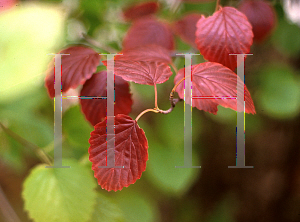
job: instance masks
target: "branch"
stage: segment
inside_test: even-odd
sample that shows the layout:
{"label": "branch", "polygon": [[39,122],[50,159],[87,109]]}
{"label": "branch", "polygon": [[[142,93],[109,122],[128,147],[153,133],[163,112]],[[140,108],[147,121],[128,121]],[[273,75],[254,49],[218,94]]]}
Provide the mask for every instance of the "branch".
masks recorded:
{"label": "branch", "polygon": [[94,46],[109,53],[117,53],[117,49],[116,51],[115,49],[108,46],[103,45],[97,41],[93,39],[84,33],[82,33],[82,36],[85,41]]}
{"label": "branch", "polygon": [[216,6],[215,11],[218,11],[220,6],[220,0],[217,0],[216,2]]}
{"label": "branch", "polygon": [[173,98],[173,94],[172,96],[170,95],[169,101],[170,99],[171,106],[168,110],[164,110],[158,109],[158,112],[163,114],[167,114],[173,111],[174,108],[177,102],[178,103],[180,101],[182,101],[182,99],[177,98]]}
{"label": "branch", "polygon": [[21,221],[7,199],[0,185],[0,209],[4,218],[4,221],[11,222],[21,222]]}
{"label": "branch", "polygon": [[2,128],[5,133],[10,136],[14,139],[20,143],[24,146],[29,148],[38,156],[41,161],[47,164],[52,165],[50,158],[41,148],[34,144],[28,141],[12,131],[4,126],[0,121],[0,128]]}

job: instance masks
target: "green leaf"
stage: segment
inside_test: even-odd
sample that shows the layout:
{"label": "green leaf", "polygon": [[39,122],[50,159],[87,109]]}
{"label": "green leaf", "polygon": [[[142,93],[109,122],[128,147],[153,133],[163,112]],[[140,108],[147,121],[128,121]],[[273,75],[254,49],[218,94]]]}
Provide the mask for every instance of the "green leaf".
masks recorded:
{"label": "green leaf", "polygon": [[214,13],[215,9],[215,2],[213,1],[211,2],[200,2],[201,4],[197,3],[199,4],[192,3],[192,4],[189,3],[185,3],[184,6],[184,12],[186,12],[187,13],[193,11],[191,12],[197,11],[199,13],[206,15],[210,15]]}
{"label": "green leaf", "polygon": [[78,13],[81,18],[89,29],[89,34],[92,34],[95,29],[104,22],[102,16],[106,14],[105,13],[107,9],[107,3],[106,1],[92,0],[87,1],[85,0],[81,0],[79,1],[80,7],[80,12]]}
{"label": "green leaf", "polygon": [[[147,163],[147,168],[145,172],[145,177],[155,185],[155,187],[170,195],[177,196],[183,195],[193,184],[193,183],[197,178],[200,172],[200,169],[190,168],[175,168],[175,166],[183,166],[184,162],[184,114],[183,105],[182,102],[177,104],[173,111],[169,114],[165,115],[152,113],[147,115],[155,115],[156,120],[155,128],[148,125],[151,124],[146,122],[141,118],[139,121],[139,126],[143,128],[148,139],[149,147],[148,151],[149,153],[149,159]],[[198,142],[202,129],[198,111],[196,110],[192,118],[193,123],[192,127],[193,139]],[[193,166],[199,166],[199,160],[198,155],[199,147],[194,142],[193,150]]]}
{"label": "green leaf", "polygon": [[33,169],[29,176],[26,178],[22,195],[25,203],[25,209],[28,211],[30,218],[37,222],[55,222],[59,221],[70,222],[82,222],[87,221],[91,218],[95,203],[96,203],[96,193],[94,190],[96,183],[90,171],[73,160],[62,161],[64,166],[71,166],[71,168],[45,168],[46,164],[39,165]]}
{"label": "green leaf", "polygon": [[[172,112],[166,115],[162,115],[160,114],[155,116],[156,123],[157,127],[157,135],[161,140],[167,144],[173,144],[171,145],[177,144],[177,146],[182,143],[184,142],[184,103],[183,101],[178,103],[177,104],[175,108],[174,108]],[[195,108],[191,111],[193,112],[192,117],[192,128],[193,140],[194,142],[198,138],[201,133],[202,129],[201,119],[199,114],[198,112]],[[183,149],[183,146],[181,146],[180,149]]]}
{"label": "green leaf", "polygon": [[[33,90],[30,94],[29,92],[18,98],[5,103],[0,103],[0,121],[12,131],[25,139],[31,143],[41,147],[48,145],[53,139],[54,134],[53,131],[53,114],[49,117],[44,114],[49,112],[49,104],[50,106],[50,113],[54,111],[51,107],[51,103],[46,93],[45,87],[40,87],[36,90]],[[24,165],[27,154],[33,155],[33,152],[25,145],[21,143],[13,137],[3,134],[4,139],[0,139],[1,143],[0,156],[2,161],[11,167],[19,171],[25,170]]]}
{"label": "green leaf", "polygon": [[109,198],[99,193],[97,195],[97,203],[91,220],[89,221],[94,222],[123,222],[124,220],[123,213],[117,204],[116,204]]}
{"label": "green leaf", "polygon": [[0,139],[1,143],[0,156],[0,160],[3,165],[6,165],[12,169],[19,173],[24,171],[25,170],[24,166],[25,162],[22,153],[19,148],[13,149],[11,147],[11,140],[13,140],[13,139],[7,136],[7,134],[0,130]]}
{"label": "green leaf", "polygon": [[[168,194],[178,196],[182,195],[185,192],[193,185],[193,183],[197,178],[200,172],[200,169],[190,168],[175,168],[175,166],[183,166],[184,158],[184,147],[183,142],[180,149],[172,147],[172,145],[166,146],[162,146],[161,144],[151,143],[149,146],[149,159],[147,163],[147,169],[145,173],[146,177],[159,189]],[[193,155],[193,158],[198,166],[200,164],[196,155]]]}
{"label": "green leaf", "polygon": [[28,115],[28,119],[23,118],[17,119],[10,121],[11,124],[10,129],[26,139],[27,140],[33,143],[34,143],[40,147],[44,147],[50,143],[54,136],[53,129],[49,124],[48,122],[41,118],[37,118],[33,115]]}
{"label": "green leaf", "polygon": [[133,94],[133,96],[137,97],[136,99],[146,104],[146,102],[148,103],[152,103],[150,102],[154,101],[154,87],[149,85],[143,85],[132,82],[130,82],[130,87]]}
{"label": "green leaf", "polygon": [[77,105],[72,107],[71,107],[64,113],[62,122],[63,132],[67,134],[67,138],[70,143],[70,144],[78,146],[85,152],[87,152],[89,145],[88,141],[90,137],[90,131],[91,133],[94,129],[84,117],[80,110],[79,106]]}
{"label": "green leaf", "polygon": [[116,193],[116,195],[114,195],[114,200],[117,202],[124,214],[125,221],[127,222],[131,222],[135,221],[140,222],[149,222],[158,221],[157,214],[157,210],[155,206],[150,199],[147,198],[134,192],[128,192],[128,190]]}
{"label": "green leaf", "polygon": [[31,149],[31,151],[35,152],[38,157],[44,162],[50,164],[51,164],[51,160],[50,162],[49,158],[46,153],[43,152],[41,148],[23,138],[9,129],[7,128],[0,122],[0,126],[4,132],[16,141],[21,144],[25,148]]}
{"label": "green leaf", "polygon": [[257,94],[257,99],[259,107],[259,110],[274,118],[278,118],[283,119],[293,118],[300,114],[300,81],[296,77],[291,69],[285,65],[275,64],[270,64],[261,70],[259,74],[260,88]]}
{"label": "green leaf", "polygon": [[10,101],[6,103],[0,103],[0,121],[8,126],[8,128],[15,132],[17,134],[23,137],[27,140],[35,144],[40,147],[43,147],[47,145],[52,141],[54,136],[53,125],[53,113],[51,119],[52,123],[48,121],[45,117],[43,108],[49,110],[49,104],[44,105],[45,101],[49,100],[44,88],[39,87],[39,88],[26,93],[21,97]]}
{"label": "green leaf", "polygon": [[50,4],[45,5],[35,3],[27,4],[23,2],[20,6],[14,8],[0,15],[0,62],[0,67],[1,73],[0,80],[1,84],[0,95],[0,100],[8,101],[21,95],[25,92],[37,88],[44,78],[44,73],[48,64],[52,57],[47,54],[56,52],[57,48],[62,46],[63,42],[64,24],[64,15],[61,9]]}
{"label": "green leaf", "polygon": [[[219,122],[225,124],[236,124],[237,113],[236,111],[229,108],[225,108],[219,105],[218,107],[218,111],[217,115],[215,115],[211,113],[206,112],[205,115],[210,117],[213,120],[217,122]],[[247,114],[246,117],[248,116]]]}
{"label": "green leaf", "polygon": [[275,47],[281,52],[285,55],[293,57],[297,57],[300,51],[300,37],[299,39],[300,33],[300,29],[296,24],[292,24],[288,22],[283,18],[279,20],[276,30],[272,36],[272,40],[274,47]]}
{"label": "green leaf", "polygon": [[233,222],[235,221],[234,216],[234,211],[236,208],[236,206],[234,204],[234,199],[230,196],[228,195],[217,205],[213,213],[207,221],[210,222]]}

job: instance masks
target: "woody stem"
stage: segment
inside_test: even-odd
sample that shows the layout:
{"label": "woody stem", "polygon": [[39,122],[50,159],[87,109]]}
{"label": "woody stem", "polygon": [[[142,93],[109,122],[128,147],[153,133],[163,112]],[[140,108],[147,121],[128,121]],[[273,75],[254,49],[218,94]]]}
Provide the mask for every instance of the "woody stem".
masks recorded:
{"label": "woody stem", "polygon": [[53,161],[50,158],[45,152],[45,151],[36,145],[26,140],[22,137],[12,131],[9,128],[5,127],[0,121],[0,129],[1,129],[8,135],[17,141],[25,147],[27,147],[31,149],[37,156],[41,161],[49,165],[51,165]]}
{"label": "woody stem", "polygon": [[84,33],[82,33],[82,36],[86,42],[87,42],[93,46],[97,48],[105,51],[109,53],[117,53],[117,49],[116,51],[115,49],[105,45],[100,44],[99,42],[90,37]]}
{"label": "woody stem", "polygon": [[216,6],[215,11],[218,11],[220,4],[220,0],[217,0],[216,2]]}
{"label": "woody stem", "polygon": [[176,98],[174,98],[174,93],[176,89],[181,82],[185,80],[185,78],[183,78],[174,86],[170,94],[169,98],[171,105],[171,107],[167,110],[162,110],[158,108],[157,103],[157,89],[156,84],[154,85],[155,95],[155,108],[151,109],[147,109],[140,113],[135,120],[138,121],[140,117],[144,115],[145,113],[150,112],[166,114],[171,113],[174,108],[177,102],[182,101],[182,99]]}

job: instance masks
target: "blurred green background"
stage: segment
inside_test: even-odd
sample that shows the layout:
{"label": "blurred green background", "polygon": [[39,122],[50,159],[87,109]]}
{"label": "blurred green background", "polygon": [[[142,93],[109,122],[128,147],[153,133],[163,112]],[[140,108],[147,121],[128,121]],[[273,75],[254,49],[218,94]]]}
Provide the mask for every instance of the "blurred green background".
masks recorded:
{"label": "blurred green background", "polygon": [[[118,192],[108,192],[95,185],[97,180],[93,179],[85,186],[92,190],[87,194],[94,202],[83,201],[79,209],[89,209],[80,221],[138,221],[138,222],[165,221],[175,222],[184,221],[226,222],[241,221],[299,221],[300,207],[300,40],[300,27],[287,19],[287,14],[281,1],[269,1],[275,8],[277,16],[277,24],[271,35],[262,43],[253,45],[245,64],[245,82],[252,96],[256,109],[257,115],[246,115],[245,125],[246,155],[246,165],[255,167],[252,169],[227,169],[235,164],[236,124],[236,112],[219,106],[218,116],[193,109],[193,165],[201,165],[202,169],[174,169],[183,164],[184,130],[184,107],[182,102],[177,104],[173,112],[167,115],[151,113],[146,114],[137,122],[145,132],[149,145],[149,157],[146,170],[136,183]],[[130,25],[122,20],[121,11],[129,5],[140,1],[122,0],[41,0],[39,1],[11,1],[12,8],[0,11],[0,122],[10,130],[44,150],[48,155],[53,155],[53,123],[54,119],[53,102],[48,96],[44,85],[45,71],[52,57],[46,54],[58,52],[65,45],[77,43],[88,44],[81,37],[82,31],[103,45],[121,50],[122,40]],[[31,171],[40,161],[30,148],[8,135],[0,127],[0,191],[5,195],[10,206],[21,221],[31,221],[24,207],[21,190],[27,189],[29,193],[25,198],[30,198],[30,189],[37,189],[42,183],[41,179],[35,178]],[[63,155],[65,159],[64,164],[74,164],[74,178],[81,172],[85,172],[92,178],[91,164],[88,160],[89,137],[93,128],[85,119],[76,100],[63,100]],[[196,12],[211,15],[215,9],[215,1],[196,4],[167,0],[161,0],[158,17],[171,22],[190,12]],[[131,83],[134,103],[131,115],[133,119],[143,110],[154,106],[154,87]],[[174,74],[167,83],[158,86],[158,104],[161,109],[169,109],[168,95],[173,87]],[[176,50],[181,51],[197,51],[176,37]],[[174,58],[174,63],[178,69],[184,66],[184,58]],[[221,1],[221,5],[237,6],[240,1]],[[69,198],[86,199],[75,192]],[[59,215],[60,211],[48,207],[49,212]],[[193,59],[194,63],[204,62],[203,57]],[[75,212],[75,208],[64,211],[71,214]],[[23,182],[29,175],[28,183],[24,187]],[[0,221],[4,221],[5,216],[0,212]],[[0,208],[5,210],[8,205],[0,204]],[[61,181],[62,185],[68,187],[67,181]],[[79,221],[75,216],[69,221]],[[53,189],[49,183],[45,188]]]}

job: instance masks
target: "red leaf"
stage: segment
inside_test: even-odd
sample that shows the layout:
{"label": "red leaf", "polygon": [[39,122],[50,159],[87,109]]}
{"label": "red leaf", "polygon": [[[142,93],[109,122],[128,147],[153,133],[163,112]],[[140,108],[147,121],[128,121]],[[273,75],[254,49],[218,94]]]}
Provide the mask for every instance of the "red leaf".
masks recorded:
{"label": "red leaf", "polygon": [[[120,77],[115,75],[115,102],[114,111],[115,115],[120,114],[129,114],[131,111],[131,107],[133,103],[131,96],[128,82],[127,82]],[[88,121],[93,125],[95,125],[100,122],[107,116],[107,99],[80,99],[81,109],[85,116]],[[83,87],[81,91],[80,96],[93,97],[107,97],[107,71],[103,71],[93,75],[91,79],[87,80]]]}
{"label": "red leaf", "polygon": [[158,11],[159,5],[159,3],[157,2],[151,1],[153,2],[143,2],[130,7],[124,10],[123,15],[125,20],[128,21],[135,20],[144,16],[154,14]]}
{"label": "red leaf", "polygon": [[115,56],[115,60],[121,60],[138,61],[159,62],[163,62],[168,64],[172,62],[169,50],[168,50],[161,46],[153,44],[149,44],[151,45],[140,46],[132,49],[125,50],[121,52],[124,55],[119,55]]}
{"label": "red leaf", "polygon": [[[124,80],[128,81],[132,81],[139,84],[153,85],[162,83],[168,80],[169,78],[172,74],[172,72],[170,68],[166,63],[158,62],[133,61],[123,60],[116,60],[114,64],[114,69],[115,75],[121,76]],[[106,61],[103,61],[104,65],[108,65]]]}
{"label": "red leaf", "polygon": [[[62,92],[66,92],[71,88],[75,88],[84,83],[87,79],[91,78],[92,74],[95,72],[100,61],[100,55],[92,49],[84,46],[72,46],[65,49],[60,52],[62,54],[71,54],[69,55],[63,55],[61,60],[62,68]],[[49,66],[45,80],[45,85],[47,88],[49,96],[52,98],[55,96],[54,83],[54,60]]]}
{"label": "red leaf", "polygon": [[151,44],[156,44],[166,48],[166,49],[173,50],[174,48],[174,40],[172,32],[169,27],[169,26],[164,23],[157,21],[156,19],[147,17],[148,18],[142,18],[135,21],[128,31],[125,37],[123,42],[123,46],[124,50],[130,49],[133,48],[140,46]]}
{"label": "red leaf", "polygon": [[[237,80],[238,82],[238,88],[239,92],[243,92],[243,84],[245,88],[244,90],[245,106],[245,112],[255,114],[255,108],[250,94],[246,86],[236,74],[228,68],[220,64],[212,62],[207,62],[192,66],[192,96],[195,97],[205,96],[206,97],[237,97]],[[217,114],[218,109],[217,106],[222,105],[223,107],[230,108],[234,110],[237,110],[237,103],[237,99],[198,99],[193,98],[192,102],[192,106],[210,113]],[[182,81],[176,89],[178,93],[180,98],[184,99],[184,85]],[[180,69],[174,80],[175,84],[179,82],[184,76],[184,69]],[[244,108],[244,104],[239,104],[243,106]],[[238,110],[239,112],[244,110]]]}
{"label": "red leaf", "polygon": [[233,70],[237,67],[236,56],[230,55],[228,54],[245,54],[249,53],[253,40],[252,26],[248,21],[245,15],[234,8],[230,7],[224,7],[219,10],[212,15],[206,18],[204,16],[198,21],[197,25],[196,38],[196,42],[197,46],[204,58],[212,62],[217,62],[222,64],[228,67]]}
{"label": "red leaf", "polygon": [[238,9],[246,15],[253,28],[254,37],[254,41],[259,42],[261,42],[266,39],[266,38],[271,32],[274,28],[277,20],[275,11],[273,7],[268,2],[257,0],[255,1],[249,0],[245,1],[243,1],[238,8]]}
{"label": "red leaf", "polygon": [[196,48],[195,39],[196,25],[198,21],[201,17],[201,14],[192,13],[185,16],[176,22],[173,25],[175,33],[181,37],[183,41],[184,41]]}
{"label": "red leaf", "polygon": [[115,116],[115,147],[114,151],[115,155],[115,166],[124,166],[124,168],[99,168],[102,166],[107,166],[106,120],[95,125],[95,129],[91,132],[91,136],[89,140],[90,145],[89,150],[89,159],[92,163],[92,170],[94,171],[94,175],[101,187],[109,191],[113,190],[116,191],[128,186],[136,182],[136,180],[140,178],[143,171],[145,171],[146,166],[146,162],[148,159],[148,143],[144,131],[140,128],[135,120],[133,120],[128,116],[122,114]]}

